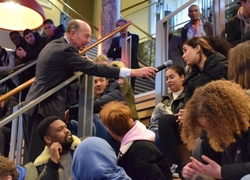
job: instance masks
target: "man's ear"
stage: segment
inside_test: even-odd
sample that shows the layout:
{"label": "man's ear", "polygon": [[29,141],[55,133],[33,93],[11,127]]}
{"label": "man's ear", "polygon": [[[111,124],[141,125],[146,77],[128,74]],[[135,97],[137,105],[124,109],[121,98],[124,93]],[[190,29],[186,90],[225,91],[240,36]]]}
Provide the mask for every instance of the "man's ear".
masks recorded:
{"label": "man's ear", "polygon": [[52,142],[50,137],[48,136],[44,136],[44,140],[46,144],[51,144]]}

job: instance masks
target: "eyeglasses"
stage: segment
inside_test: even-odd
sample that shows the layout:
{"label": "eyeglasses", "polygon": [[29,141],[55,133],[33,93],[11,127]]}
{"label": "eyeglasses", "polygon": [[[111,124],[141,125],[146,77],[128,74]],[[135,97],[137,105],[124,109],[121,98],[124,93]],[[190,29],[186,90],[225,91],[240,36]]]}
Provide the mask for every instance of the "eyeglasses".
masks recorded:
{"label": "eyeglasses", "polygon": [[91,39],[92,36],[91,36],[87,34],[83,34],[82,36],[87,39]]}

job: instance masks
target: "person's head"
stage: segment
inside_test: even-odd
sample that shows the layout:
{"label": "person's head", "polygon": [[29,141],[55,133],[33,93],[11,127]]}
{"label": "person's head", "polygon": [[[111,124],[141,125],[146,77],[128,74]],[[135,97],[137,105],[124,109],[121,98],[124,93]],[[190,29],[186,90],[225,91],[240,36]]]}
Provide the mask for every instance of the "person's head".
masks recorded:
{"label": "person's head", "polygon": [[238,44],[238,45],[230,50],[228,56],[228,62],[229,60],[228,67],[228,77],[231,81],[232,80],[238,84],[244,89],[250,89],[250,41],[246,41],[246,42]]}
{"label": "person's head", "polygon": [[[128,22],[124,19],[119,19],[116,23],[116,27],[118,27],[122,26]],[[124,29],[120,31],[120,35],[121,37],[125,37],[127,34],[127,28],[124,28]]]}
{"label": "person's head", "polygon": [[11,31],[9,34],[10,39],[12,42],[16,47],[20,46],[22,42],[22,38],[21,34],[17,31]]}
{"label": "person's head", "polygon": [[111,101],[111,102],[105,104],[99,114],[101,119],[102,119],[103,124],[107,127],[110,133],[114,138],[115,139],[119,141],[119,138],[121,138],[133,127],[133,123],[132,114],[130,108],[122,102],[115,101]]}
{"label": "person's head", "polygon": [[103,64],[109,66],[109,62],[107,57],[105,55],[101,54],[97,56],[93,59],[93,63],[94,62],[98,64]]}
{"label": "person's head", "polygon": [[114,150],[108,143],[108,142],[101,138],[97,137],[89,137],[81,142],[77,147],[74,153],[72,165],[72,171],[73,179],[81,180],[98,179],[121,180],[130,180],[123,168],[117,165],[117,157]]}
{"label": "person's head", "polygon": [[211,46],[204,38],[200,37],[194,37],[188,40],[183,43],[183,56],[182,56],[186,64],[186,65],[191,66],[191,67],[199,64],[203,62],[204,64],[204,62],[211,53],[215,53],[215,51]]}
{"label": "person's head", "polygon": [[[6,93],[6,91],[4,89],[0,88],[0,97]],[[2,101],[0,101],[0,108],[3,108],[4,106],[4,100]]]}
{"label": "person's head", "polygon": [[188,16],[189,16],[191,21],[194,22],[198,20],[199,20],[200,14],[199,6],[197,5],[193,5],[195,4],[191,5],[188,9]]}
{"label": "person's head", "polygon": [[68,22],[66,29],[65,34],[70,43],[75,46],[78,50],[83,50],[90,41],[91,37],[92,37],[92,33],[91,28],[87,23],[81,20],[75,19],[72,20]]}
{"label": "person's head", "polygon": [[229,51],[232,47],[232,45],[222,37],[217,35],[218,36],[205,36],[201,38],[205,38],[203,39],[207,40],[211,47],[213,47],[214,50],[220,53],[226,57],[228,56],[228,53]]}
{"label": "person's head", "polygon": [[94,76],[94,93],[95,97],[100,98],[103,94],[105,90],[109,83],[109,80],[108,79],[104,77],[100,77]]}
{"label": "person's head", "polygon": [[16,167],[13,162],[12,162],[7,158],[3,156],[0,156],[0,180],[17,180],[18,178],[18,170],[17,172]]}
{"label": "person's head", "polygon": [[248,130],[250,125],[249,123],[250,111],[250,99],[243,89],[237,84],[233,82],[224,80],[216,80],[218,81],[213,81],[201,87],[197,88],[191,98],[187,103],[185,107],[184,118],[182,126],[181,136],[183,141],[189,149],[195,149],[195,141],[200,135],[203,130],[205,130],[207,136],[210,144],[213,149],[218,152],[222,152],[224,147],[226,147],[235,142],[236,138],[240,137],[242,133]]}
{"label": "person's head", "polygon": [[72,143],[73,143],[73,139],[70,131],[67,127],[67,126],[59,117],[55,116],[51,116],[42,120],[39,124],[37,130],[40,137],[43,142],[45,142],[46,145],[50,147],[53,144],[51,143],[57,142],[61,144],[64,150],[65,149],[69,149]]}
{"label": "person's head", "polygon": [[35,42],[35,37],[33,31],[29,29],[25,29],[23,33],[23,36],[26,42],[29,44],[33,45]]}
{"label": "person's head", "polygon": [[241,0],[241,5],[243,8],[243,15],[249,18],[250,16],[250,0]]}
{"label": "person's head", "polygon": [[56,28],[53,21],[51,19],[47,19],[43,21],[43,28],[45,33],[47,37],[50,37],[54,35],[55,28]]}
{"label": "person's head", "polygon": [[167,86],[172,92],[176,92],[178,91],[183,90],[183,86],[182,86],[185,76],[185,70],[180,66],[177,65],[173,65],[169,67],[166,71],[166,82]]}

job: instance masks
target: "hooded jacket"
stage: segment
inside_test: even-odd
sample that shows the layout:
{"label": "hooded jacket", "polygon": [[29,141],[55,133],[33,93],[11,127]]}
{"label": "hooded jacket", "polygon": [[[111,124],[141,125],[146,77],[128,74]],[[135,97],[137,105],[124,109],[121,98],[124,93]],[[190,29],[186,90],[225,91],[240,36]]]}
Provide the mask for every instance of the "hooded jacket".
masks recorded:
{"label": "hooded jacket", "polygon": [[185,97],[184,98],[184,104],[190,99],[194,91],[197,87],[202,86],[214,80],[224,79],[223,78],[227,79],[228,62],[226,59],[226,57],[221,54],[217,52],[218,53],[211,53],[207,58],[204,64],[204,67],[202,71],[196,66],[191,67],[191,72],[187,75],[185,80],[183,84],[184,88]]}
{"label": "hooded jacket", "polygon": [[72,172],[74,180],[98,180],[102,179],[109,180],[132,180],[126,173],[122,167],[117,166],[117,158],[115,152],[109,144],[103,139],[96,137],[89,137],[81,142],[77,148],[74,154],[72,166]]}
{"label": "hooded jacket", "polygon": [[118,158],[118,165],[124,168],[126,172],[132,179],[139,180],[172,180],[172,174],[168,165],[167,161],[161,153],[154,143],[155,139],[155,133],[147,129],[146,129],[145,125],[138,121],[135,121],[133,127],[127,132],[123,138],[121,143],[120,152]]}
{"label": "hooded jacket", "polygon": [[244,19],[244,17],[242,15],[243,7],[240,7],[237,13],[237,15],[230,19],[228,23],[227,22],[226,27],[227,41],[233,45],[233,46],[237,46],[236,45],[247,40],[250,40],[250,30],[247,31],[247,27],[245,26],[250,26],[250,19]]}

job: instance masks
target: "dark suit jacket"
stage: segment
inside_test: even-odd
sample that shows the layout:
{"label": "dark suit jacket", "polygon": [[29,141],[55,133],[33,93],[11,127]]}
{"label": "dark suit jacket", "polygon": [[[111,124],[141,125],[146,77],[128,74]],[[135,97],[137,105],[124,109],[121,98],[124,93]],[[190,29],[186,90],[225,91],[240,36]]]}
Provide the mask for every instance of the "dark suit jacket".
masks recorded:
{"label": "dark suit jacket", "polygon": [[[38,57],[37,62],[35,80],[32,85],[26,98],[25,103],[29,103],[66,80],[74,74],[74,71],[81,71],[89,75],[102,76],[110,78],[112,77],[117,78],[119,77],[119,69],[117,68],[94,63],[91,61],[84,59],[78,52],[77,48],[70,44],[62,37],[61,39],[54,40],[46,46],[40,53]],[[54,115],[64,118],[64,113],[66,109],[66,89],[62,87],[62,89],[53,94],[48,98],[41,102],[38,106],[38,113],[42,115],[45,118]],[[35,108],[33,108],[24,113],[27,115],[32,116],[34,112]]]}
{"label": "dark suit jacket", "polygon": [[[139,40],[139,36],[135,34],[131,34],[129,31],[127,36],[132,36],[132,46],[131,63],[131,67],[132,69],[139,68],[138,59],[137,60],[137,55]],[[119,47],[119,43],[121,36],[119,36],[112,39],[111,45],[108,51],[107,55],[109,58],[113,58],[114,61],[117,58],[121,58],[121,47]]]}
{"label": "dark suit jacket", "polygon": [[176,36],[172,34],[170,34],[169,39],[169,59],[171,59],[175,65],[178,65],[184,68],[185,66],[185,64],[182,58],[183,53],[182,46],[182,40],[180,36]]}

